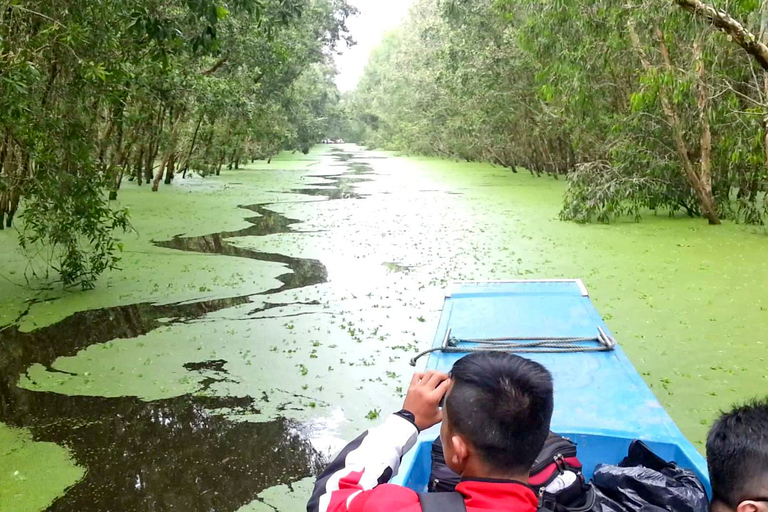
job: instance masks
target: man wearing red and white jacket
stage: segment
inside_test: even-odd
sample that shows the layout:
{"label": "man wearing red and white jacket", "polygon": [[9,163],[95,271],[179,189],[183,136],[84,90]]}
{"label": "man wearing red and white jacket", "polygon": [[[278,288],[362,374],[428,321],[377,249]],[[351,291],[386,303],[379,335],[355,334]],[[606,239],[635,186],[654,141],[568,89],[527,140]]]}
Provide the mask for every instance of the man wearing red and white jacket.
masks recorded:
{"label": "man wearing red and white jacket", "polygon": [[[410,489],[386,483],[397,471],[402,457],[415,443],[418,432],[441,421],[441,437],[447,465],[463,478],[455,489],[462,495],[467,512],[498,510],[509,512],[536,512],[537,497],[527,484],[529,470],[548,437],[553,406],[552,375],[538,363],[507,353],[482,352],[469,354],[456,362],[450,375],[434,371],[414,374],[402,410],[389,416],[383,424],[364,433],[346,446],[318,478],[307,508],[308,512],[417,512],[422,510],[419,495]],[[445,395],[445,404],[442,411],[438,405]]]}

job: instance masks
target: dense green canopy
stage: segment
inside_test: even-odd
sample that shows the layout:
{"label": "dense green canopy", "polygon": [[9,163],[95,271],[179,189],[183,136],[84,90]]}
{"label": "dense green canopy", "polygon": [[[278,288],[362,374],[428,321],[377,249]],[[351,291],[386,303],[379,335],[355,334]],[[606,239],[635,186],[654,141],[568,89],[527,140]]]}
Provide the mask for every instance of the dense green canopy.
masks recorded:
{"label": "dense green canopy", "polygon": [[[726,3],[728,12],[710,8],[697,0],[648,0],[635,2],[547,0],[418,0],[406,24],[390,34],[372,58],[354,98],[354,130],[370,146],[470,160],[490,161],[516,171],[521,167],[537,174],[566,175],[569,183],[562,213],[563,219],[608,221],[613,216],[630,215],[638,218],[643,209],[665,209],[703,216],[715,225],[722,217],[761,224],[765,213],[766,151],[766,81],[761,58],[768,56],[765,6],[753,0]],[[750,34],[748,26],[763,27]]]}
{"label": "dense green canopy", "polygon": [[61,2],[0,0],[0,226],[10,226],[20,203],[24,213],[20,228],[21,248],[56,268],[64,284],[90,287],[101,272],[116,265],[119,251],[114,232],[130,228],[126,212],[110,205],[125,178],[157,190],[179,173],[209,174],[287,149],[306,151],[323,138],[341,136],[373,146],[491,163],[569,180],[561,216],[572,221],[606,221],[625,214],[637,218],[648,209],[700,216],[717,225],[723,217],[750,223],[765,222],[768,139],[768,1],[744,0],[710,5],[698,0],[638,0],[634,2],[549,0],[417,0],[407,21],[387,38],[373,55],[356,92],[342,97],[335,88],[332,58],[337,43],[349,40],[345,23],[355,10],[342,0],[110,0]]}
{"label": "dense green canopy", "polygon": [[152,184],[153,191],[180,172],[218,173],[224,164],[237,167],[243,160],[270,157],[282,148],[307,150],[325,134],[329,111],[336,112],[338,100],[330,58],[338,42],[347,39],[345,21],[354,10],[343,0],[98,0],[85,2],[77,0],[0,0],[0,226],[10,226],[20,201],[24,208],[21,236],[22,247],[32,255],[41,255],[58,271],[63,283],[91,287],[97,275],[118,262],[114,231],[128,228],[127,212],[110,207],[106,197],[115,198],[123,178]]}

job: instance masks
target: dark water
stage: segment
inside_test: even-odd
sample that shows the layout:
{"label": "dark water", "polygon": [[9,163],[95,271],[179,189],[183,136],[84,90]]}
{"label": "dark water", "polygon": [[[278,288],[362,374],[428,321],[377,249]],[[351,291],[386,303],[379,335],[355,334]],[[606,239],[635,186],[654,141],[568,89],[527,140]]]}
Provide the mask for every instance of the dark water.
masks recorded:
{"label": "dark water", "polygon": [[[188,395],[148,402],[132,397],[103,398],[32,391],[17,386],[18,377],[33,363],[48,366],[59,357],[72,355],[89,346],[118,338],[133,338],[165,325],[192,320],[211,312],[247,303],[247,296],[226,299],[160,306],[146,303],[76,313],[56,324],[27,333],[10,326],[0,332],[0,422],[29,429],[36,440],[54,442],[68,448],[77,462],[87,468],[85,477],[51,505],[50,510],[234,510],[253,500],[256,494],[271,486],[290,483],[315,473],[323,459],[301,435],[300,425],[281,418],[262,423],[231,422],[216,411],[258,413],[259,401],[269,397],[211,397]],[[226,380],[226,360],[189,362],[184,366],[188,371],[219,375],[220,379],[209,377],[201,382],[201,392],[218,380]],[[285,304],[272,304],[252,311],[257,313]]]}
{"label": "dark water", "polygon": [[[266,393],[259,397],[213,397],[191,394],[168,399],[144,401],[134,397],[112,397],[77,396],[29,390],[17,386],[19,378],[31,365],[39,363],[54,372],[51,366],[58,357],[71,356],[92,345],[146,334],[160,327],[198,319],[209,313],[249,303],[252,297],[326,282],[327,270],[320,261],[239,248],[227,242],[232,237],[259,236],[289,232],[296,221],[271,210],[262,203],[243,207],[260,215],[246,219],[252,225],[242,230],[191,237],[178,236],[156,245],[184,251],[219,254],[284,264],[289,271],[277,278],[284,284],[277,288],[245,296],[162,305],[143,303],[79,312],[55,324],[29,332],[21,332],[15,324],[0,329],[0,422],[29,429],[35,440],[53,442],[68,448],[79,465],[86,467],[86,475],[48,508],[53,511],[107,510],[114,511],[233,511],[255,500],[260,491],[276,485],[288,484],[316,473],[325,461],[302,433],[302,425],[282,417],[259,423],[231,421],[224,414],[259,413],[259,403],[271,399]],[[351,171],[293,192],[336,199],[362,197],[351,189],[352,184],[366,179],[359,175],[372,173],[367,165],[354,163],[350,153],[336,153],[336,158]],[[204,375],[199,392],[205,391],[210,385],[227,379],[226,359],[191,361],[183,365],[187,371]],[[248,316],[290,304],[266,303],[248,312]]]}
{"label": "dark water", "polygon": [[[261,294],[270,294],[301,287],[319,284],[327,281],[327,269],[320,261],[313,259],[297,258],[275,253],[262,252],[239,247],[226,241],[231,238],[251,236],[255,237],[290,232],[292,225],[301,221],[284,216],[267,208],[267,204],[255,204],[240,207],[259,214],[259,217],[251,217],[244,219],[253,225],[241,230],[208,234],[209,235],[187,237],[180,235],[166,241],[154,241],[155,245],[178,250],[203,253],[212,253],[284,264],[291,271],[276,278],[284,284],[279,287],[261,292]],[[341,175],[322,176],[323,180],[309,184],[309,187],[296,189],[290,191],[298,194],[325,197],[329,200],[348,199],[361,199],[365,196],[354,192],[353,184],[369,180],[361,175],[373,174],[369,164],[351,161],[353,154],[336,152],[336,157],[341,160],[348,171]]]}

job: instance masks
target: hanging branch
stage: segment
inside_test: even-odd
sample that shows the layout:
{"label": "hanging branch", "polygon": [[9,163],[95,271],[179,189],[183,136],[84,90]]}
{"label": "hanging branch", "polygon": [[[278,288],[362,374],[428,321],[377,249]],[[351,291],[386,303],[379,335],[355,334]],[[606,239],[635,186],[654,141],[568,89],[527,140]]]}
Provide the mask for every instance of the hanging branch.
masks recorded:
{"label": "hanging branch", "polygon": [[674,0],[678,5],[696,15],[705,19],[715,27],[729,36],[749,54],[750,54],[763,69],[768,70],[768,47],[756,36],[744,27],[740,22],[736,20],[727,13],[712,6],[704,3],[699,0]]}

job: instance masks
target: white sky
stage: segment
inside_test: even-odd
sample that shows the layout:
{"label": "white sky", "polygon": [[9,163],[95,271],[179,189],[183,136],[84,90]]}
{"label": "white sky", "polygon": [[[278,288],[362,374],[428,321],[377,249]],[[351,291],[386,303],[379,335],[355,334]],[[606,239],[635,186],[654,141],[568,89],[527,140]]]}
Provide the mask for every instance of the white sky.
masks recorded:
{"label": "white sky", "polygon": [[379,45],[384,34],[397,26],[406,16],[414,0],[350,0],[349,3],[357,7],[360,12],[349,20],[347,24],[353,39],[358,43],[350,49],[343,48],[343,54],[335,56],[339,73],[335,81],[342,92],[351,90],[355,88],[363,72],[372,50]]}

